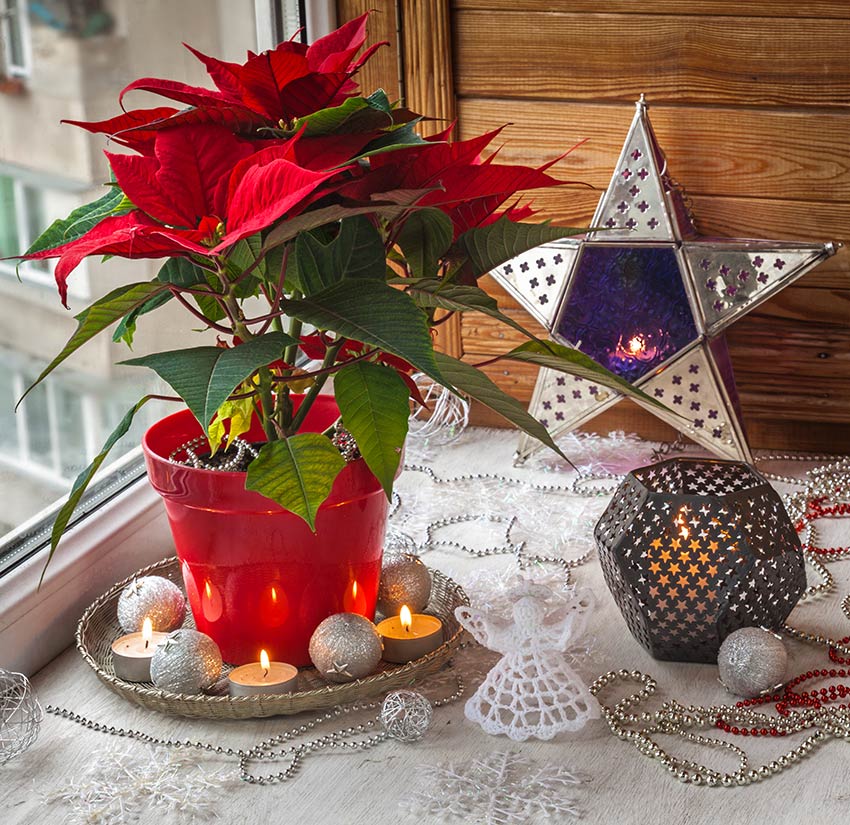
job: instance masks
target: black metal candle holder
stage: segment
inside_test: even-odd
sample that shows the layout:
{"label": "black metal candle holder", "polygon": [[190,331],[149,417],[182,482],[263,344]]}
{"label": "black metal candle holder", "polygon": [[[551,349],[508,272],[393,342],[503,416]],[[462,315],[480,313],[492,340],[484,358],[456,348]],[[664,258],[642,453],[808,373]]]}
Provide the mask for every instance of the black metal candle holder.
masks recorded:
{"label": "black metal candle holder", "polygon": [[806,587],[804,560],[799,540],[778,494],[761,474],[748,464],[716,460],[676,458],[632,471],[622,483],[594,529],[605,580],[633,635],[656,659],[715,663],[719,646],[728,634],[743,626],[781,627]]}

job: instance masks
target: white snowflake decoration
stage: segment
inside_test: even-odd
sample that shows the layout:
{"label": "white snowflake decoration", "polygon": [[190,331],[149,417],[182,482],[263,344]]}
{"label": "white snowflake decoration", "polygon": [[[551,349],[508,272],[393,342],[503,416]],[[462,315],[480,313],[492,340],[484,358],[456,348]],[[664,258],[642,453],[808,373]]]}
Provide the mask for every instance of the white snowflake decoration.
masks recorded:
{"label": "white snowflake decoration", "polygon": [[191,822],[216,816],[217,796],[222,785],[236,780],[235,771],[208,772],[197,765],[195,752],[148,746],[130,746],[122,748],[110,747],[94,753],[83,773],[47,795],[46,802],[63,802],[71,807],[71,820],[89,825],[124,825],[138,820],[141,813],[157,807],[169,823]]}
{"label": "white snowflake decoration", "polygon": [[599,705],[564,654],[572,639],[582,636],[587,612],[593,607],[593,593],[586,589],[575,589],[569,599],[555,599],[552,590],[541,585],[525,583],[513,595],[513,624],[496,615],[471,606],[458,607],[455,612],[459,621],[484,646],[503,654],[465,706],[465,717],[476,722],[489,734],[505,734],[513,740],[523,741],[531,737],[547,740],[561,732],[579,730],[591,719],[600,718]]}
{"label": "white snowflake decoration", "polygon": [[590,781],[587,777],[553,765],[542,766],[514,752],[496,752],[487,757],[460,764],[428,765],[420,769],[428,786],[416,790],[401,802],[401,808],[423,819],[439,818],[444,822],[456,821],[486,825],[527,825],[535,819],[562,822],[566,815],[580,817],[581,812],[571,794],[574,786]]}

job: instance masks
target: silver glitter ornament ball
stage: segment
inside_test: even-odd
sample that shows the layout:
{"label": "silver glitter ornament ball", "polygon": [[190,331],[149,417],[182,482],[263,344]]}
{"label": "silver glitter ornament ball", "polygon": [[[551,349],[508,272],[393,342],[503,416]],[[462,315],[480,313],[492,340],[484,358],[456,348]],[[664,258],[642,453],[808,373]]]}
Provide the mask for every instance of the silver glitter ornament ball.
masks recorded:
{"label": "silver glitter ornament ball", "polygon": [[425,564],[417,557],[410,554],[390,554],[384,558],[377,600],[377,609],[385,616],[398,615],[402,606],[406,604],[412,613],[422,612],[428,604],[432,586],[430,574]]}
{"label": "silver glitter ornament ball", "polygon": [[430,726],[433,716],[433,708],[430,701],[423,694],[410,690],[399,690],[388,693],[383,702],[380,714],[381,722],[388,735],[401,741],[410,742],[420,740]]}
{"label": "silver glitter ornament ball", "polygon": [[730,692],[741,697],[751,698],[775,687],[784,681],[787,664],[787,654],[783,641],[769,631],[756,627],[746,627],[735,631],[726,637],[718,652],[718,666],[721,681]]}
{"label": "silver glitter ornament ball", "polygon": [[170,632],[181,627],[186,616],[186,600],[180,588],[169,580],[158,576],[149,576],[135,579],[126,586],[119,597],[117,612],[119,622],[125,633],[141,632],[144,618],[150,618],[154,631]]}
{"label": "silver glitter ornament ball", "polygon": [[327,617],[314,631],[309,644],[309,654],[314,665],[321,675],[329,681],[342,683],[365,677],[374,672],[382,656],[382,642],[375,626],[367,619],[359,614],[349,613],[340,613]]}
{"label": "silver glitter ornament ball", "polygon": [[30,683],[25,675],[0,668],[0,765],[23,753],[37,738],[43,716],[43,711],[33,691]]}
{"label": "silver glitter ornament ball", "polygon": [[196,630],[183,628],[171,633],[156,649],[151,660],[151,675],[153,684],[159,689],[182,694],[198,694],[215,683],[221,674],[222,666],[222,657],[217,644],[208,636]]}

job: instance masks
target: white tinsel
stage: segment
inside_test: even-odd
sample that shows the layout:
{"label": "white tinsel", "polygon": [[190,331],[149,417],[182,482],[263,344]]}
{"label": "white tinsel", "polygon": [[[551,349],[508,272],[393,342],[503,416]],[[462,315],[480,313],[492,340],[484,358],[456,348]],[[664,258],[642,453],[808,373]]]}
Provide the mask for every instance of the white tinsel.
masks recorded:
{"label": "white tinsel", "polygon": [[158,809],[164,821],[189,823],[216,816],[217,796],[223,786],[238,779],[233,769],[210,772],[197,765],[197,754],[192,751],[140,745],[125,745],[106,748],[94,753],[82,773],[46,796],[46,802],[61,802],[69,806],[68,821],[90,825],[123,825],[137,821],[141,814],[151,808]]}
{"label": "white tinsel", "polygon": [[495,752],[485,758],[459,764],[427,765],[419,769],[426,785],[415,790],[401,802],[402,809],[423,819],[427,815],[445,822],[480,823],[484,825],[528,825],[535,821],[561,822],[566,815],[581,817],[581,812],[571,794],[574,786],[590,781],[587,777],[554,765],[541,765],[515,752]]}

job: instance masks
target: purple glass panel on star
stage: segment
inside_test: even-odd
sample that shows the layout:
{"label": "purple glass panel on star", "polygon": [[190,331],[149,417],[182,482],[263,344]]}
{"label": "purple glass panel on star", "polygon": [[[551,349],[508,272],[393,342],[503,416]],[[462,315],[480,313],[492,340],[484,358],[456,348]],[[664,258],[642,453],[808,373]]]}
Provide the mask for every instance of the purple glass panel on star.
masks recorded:
{"label": "purple glass panel on star", "polygon": [[697,338],[698,334],[684,288],[674,247],[649,247],[585,245],[556,329],[558,335],[624,379],[633,383]]}

